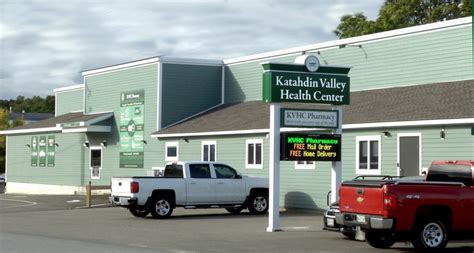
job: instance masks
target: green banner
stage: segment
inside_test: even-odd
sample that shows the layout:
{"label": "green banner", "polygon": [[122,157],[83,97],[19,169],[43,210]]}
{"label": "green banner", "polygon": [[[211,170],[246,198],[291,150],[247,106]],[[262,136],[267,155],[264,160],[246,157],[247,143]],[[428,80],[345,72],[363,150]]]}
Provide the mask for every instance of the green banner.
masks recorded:
{"label": "green banner", "polygon": [[54,167],[55,165],[55,136],[53,135],[51,135],[46,138],[48,138],[47,153],[47,167]]}
{"label": "green banner", "polygon": [[120,125],[120,168],[144,168],[144,111],[145,97],[144,99],[145,92],[143,89],[121,93]]}
{"label": "green banner", "polygon": [[31,136],[31,142],[30,146],[31,150],[31,166],[35,167],[38,166],[38,138],[37,136],[33,136],[32,138]]}
{"label": "green banner", "polygon": [[46,136],[40,136],[39,139],[39,145],[38,143],[39,149],[38,155],[39,157],[39,166],[41,167],[45,167],[46,165],[47,147],[47,140]]}
{"label": "green banner", "polygon": [[340,75],[316,73],[291,72],[281,71],[268,71],[263,73],[263,100],[266,102],[285,102],[312,103],[341,105],[350,103],[350,78],[345,75]]}

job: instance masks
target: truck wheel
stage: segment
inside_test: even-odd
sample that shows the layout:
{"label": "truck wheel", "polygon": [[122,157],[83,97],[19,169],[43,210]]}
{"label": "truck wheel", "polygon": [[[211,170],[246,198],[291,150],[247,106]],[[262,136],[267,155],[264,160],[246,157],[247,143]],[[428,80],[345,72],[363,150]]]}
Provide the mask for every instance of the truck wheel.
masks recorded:
{"label": "truck wheel", "polygon": [[229,213],[234,214],[235,214],[235,215],[240,213],[243,209],[244,208],[238,207],[234,208],[225,208]]}
{"label": "truck wheel", "polygon": [[367,231],[366,232],[366,240],[368,244],[375,248],[379,248],[384,249],[390,248],[395,242],[395,239],[392,233],[388,232],[373,230],[369,230]]}
{"label": "truck wheel", "polygon": [[443,222],[434,218],[433,220],[426,220],[422,222],[415,228],[415,232],[414,237],[412,241],[413,246],[418,249],[427,250],[436,250],[445,248],[448,241],[447,229]]}
{"label": "truck wheel", "polygon": [[157,196],[152,199],[150,204],[150,211],[151,215],[155,218],[162,219],[171,216],[173,209],[171,202],[167,196]]}
{"label": "truck wheel", "polygon": [[268,194],[269,193],[263,192],[254,192],[256,193],[252,193],[249,199],[248,206],[249,211],[253,214],[263,214],[267,213],[269,207]]}
{"label": "truck wheel", "polygon": [[130,206],[129,209],[130,213],[136,217],[142,217],[140,218],[146,217],[149,213],[149,211],[143,206]]}

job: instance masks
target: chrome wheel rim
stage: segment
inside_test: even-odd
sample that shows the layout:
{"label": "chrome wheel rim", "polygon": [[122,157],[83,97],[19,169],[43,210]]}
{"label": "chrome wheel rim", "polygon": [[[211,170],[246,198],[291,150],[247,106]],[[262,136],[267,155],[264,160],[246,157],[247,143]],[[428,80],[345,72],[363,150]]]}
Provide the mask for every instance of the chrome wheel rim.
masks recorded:
{"label": "chrome wheel rim", "polygon": [[444,233],[442,228],[439,224],[435,223],[428,223],[424,228],[422,233],[422,237],[424,242],[427,247],[433,248],[437,247],[443,242],[444,238]]}
{"label": "chrome wheel rim", "polygon": [[160,216],[164,216],[168,214],[171,208],[169,202],[163,199],[160,199],[156,204],[156,211]]}
{"label": "chrome wheel rim", "polygon": [[254,199],[253,204],[254,209],[260,212],[264,211],[265,210],[267,206],[267,202],[266,198],[262,197],[263,196],[259,196]]}

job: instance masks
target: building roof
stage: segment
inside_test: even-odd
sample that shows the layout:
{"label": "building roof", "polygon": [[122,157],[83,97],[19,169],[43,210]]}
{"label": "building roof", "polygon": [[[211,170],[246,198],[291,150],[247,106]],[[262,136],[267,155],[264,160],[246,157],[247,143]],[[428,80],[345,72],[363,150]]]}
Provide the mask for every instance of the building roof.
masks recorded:
{"label": "building roof", "polygon": [[[473,103],[474,93],[474,80],[461,81],[382,89],[351,92],[351,104],[343,106],[343,125],[358,125],[358,128],[364,128],[364,124],[392,122],[406,122],[459,119],[474,119]],[[174,137],[180,135],[184,136],[214,134],[219,133],[229,133],[233,131],[258,130],[257,129],[268,131],[269,125],[269,109],[270,105],[261,101],[252,101],[236,104],[226,104],[213,109],[182,122],[153,133],[152,137]],[[281,108],[310,109],[331,109],[329,105],[302,104],[298,103],[294,104],[282,103]]]}
{"label": "building roof", "polygon": [[3,131],[0,131],[0,134],[6,134],[4,135],[13,134],[33,133],[40,132],[60,132],[67,128],[70,133],[72,128],[81,128],[89,126],[93,124],[107,119],[113,116],[113,113],[86,114],[84,114],[81,112],[75,112],[61,115],[56,117],[49,118],[45,120],[35,122]]}
{"label": "building roof", "polygon": [[9,112],[8,118],[10,119],[8,120],[14,120],[18,118],[20,118],[25,121],[30,122],[35,121],[39,121],[44,120],[49,118],[54,117],[54,114],[48,113],[25,113],[13,112]]}

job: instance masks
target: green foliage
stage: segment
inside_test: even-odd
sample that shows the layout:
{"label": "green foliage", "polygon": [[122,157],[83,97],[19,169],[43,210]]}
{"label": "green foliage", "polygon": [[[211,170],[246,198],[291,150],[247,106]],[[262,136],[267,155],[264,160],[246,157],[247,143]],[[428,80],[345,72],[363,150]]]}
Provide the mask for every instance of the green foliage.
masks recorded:
{"label": "green foliage", "polygon": [[24,111],[28,113],[34,113],[32,112],[41,113],[54,113],[55,107],[55,96],[48,96],[45,98],[38,96],[34,96],[31,98],[26,98],[23,96],[19,96],[14,100],[0,100],[0,108],[3,108],[7,110],[11,107],[13,112],[20,112]]}
{"label": "green foliage", "polygon": [[378,18],[374,21],[368,20],[366,16],[361,13],[357,13],[353,15],[346,15],[341,18],[341,22],[334,32],[339,38],[346,38],[374,33],[419,25],[470,16],[472,15],[472,0],[386,0],[379,12]]}

